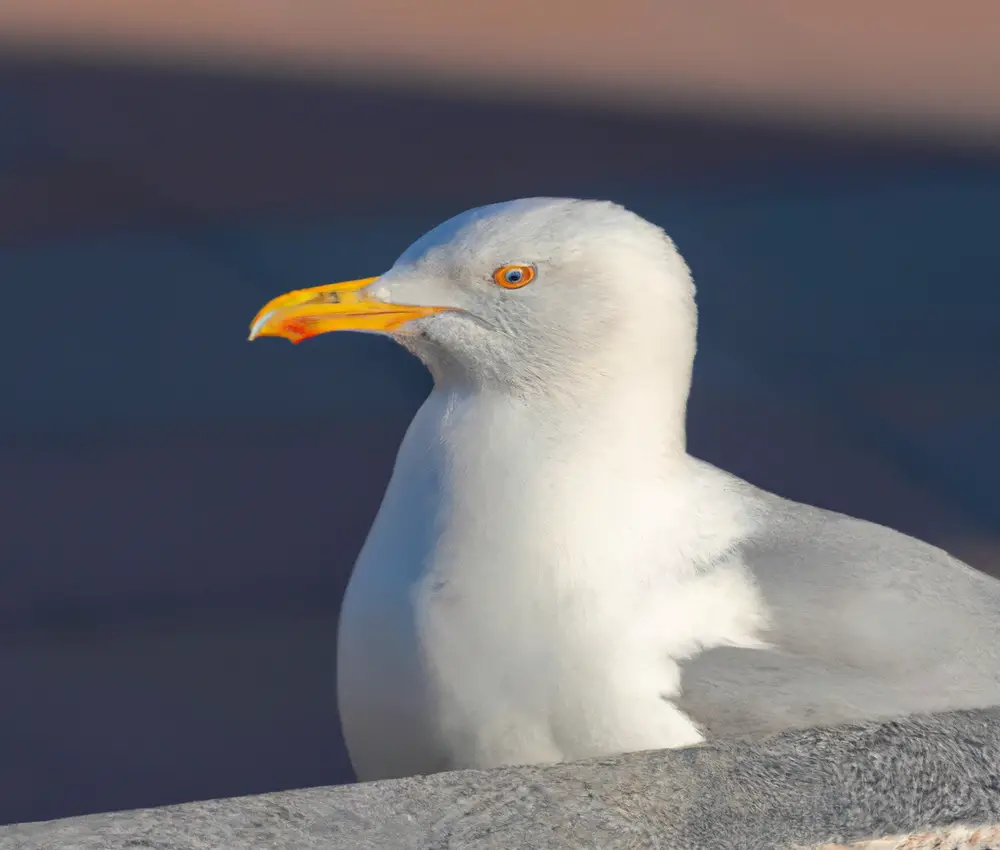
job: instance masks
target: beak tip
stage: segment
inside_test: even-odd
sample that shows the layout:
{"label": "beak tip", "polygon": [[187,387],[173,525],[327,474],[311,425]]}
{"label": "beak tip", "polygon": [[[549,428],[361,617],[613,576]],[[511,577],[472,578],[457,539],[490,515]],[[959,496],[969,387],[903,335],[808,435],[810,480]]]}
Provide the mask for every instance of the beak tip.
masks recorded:
{"label": "beak tip", "polygon": [[261,335],[267,324],[274,314],[274,310],[260,313],[255,319],[251,326],[248,338],[248,341],[253,341]]}

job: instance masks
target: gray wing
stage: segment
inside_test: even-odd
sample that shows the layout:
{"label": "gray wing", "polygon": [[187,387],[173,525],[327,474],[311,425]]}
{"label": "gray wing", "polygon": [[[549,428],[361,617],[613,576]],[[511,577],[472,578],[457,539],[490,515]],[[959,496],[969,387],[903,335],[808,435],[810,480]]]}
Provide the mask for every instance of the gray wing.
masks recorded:
{"label": "gray wing", "polygon": [[703,651],[683,664],[678,705],[712,737],[892,717],[919,712],[1000,705],[1000,581],[976,571],[937,548],[881,526],[756,492],[753,497],[765,507],[759,532],[743,544],[740,554],[769,608],[768,650],[720,647]]}

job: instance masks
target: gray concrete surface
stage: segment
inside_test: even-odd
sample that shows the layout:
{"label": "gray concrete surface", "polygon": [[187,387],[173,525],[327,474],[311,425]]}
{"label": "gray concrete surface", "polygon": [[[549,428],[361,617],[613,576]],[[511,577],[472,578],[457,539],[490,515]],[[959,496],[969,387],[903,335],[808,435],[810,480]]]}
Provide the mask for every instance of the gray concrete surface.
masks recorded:
{"label": "gray concrete surface", "polygon": [[658,848],[662,850],[702,850],[798,847],[833,841],[848,842],[958,823],[977,824],[1000,821],[1000,708],[910,718],[898,721],[800,731],[673,751],[653,752],[555,766],[460,772],[381,783],[294,791],[0,828],[0,850],[114,850],[143,847],[177,850],[284,848],[338,850],[507,850],[511,848]]}

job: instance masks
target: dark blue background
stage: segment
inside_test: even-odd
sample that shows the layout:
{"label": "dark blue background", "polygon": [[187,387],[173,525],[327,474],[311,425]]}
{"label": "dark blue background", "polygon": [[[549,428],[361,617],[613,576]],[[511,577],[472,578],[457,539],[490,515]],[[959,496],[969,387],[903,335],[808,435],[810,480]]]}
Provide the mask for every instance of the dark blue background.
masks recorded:
{"label": "dark blue background", "polygon": [[429,384],[419,365],[386,340],[339,334],[294,347],[282,341],[244,342],[249,321],[266,299],[292,288],[377,273],[435,222],[470,206],[523,195],[601,196],[624,202],[666,227],[694,268],[703,317],[690,427],[692,451],[780,493],[897,526],[1000,573],[1000,321],[998,307],[1000,155],[922,140],[676,114],[646,116],[419,95],[334,80],[300,82],[6,56],[0,65],[0,821],[13,821],[350,780],[334,705],[334,639],[339,594],[381,495],[398,439]]}

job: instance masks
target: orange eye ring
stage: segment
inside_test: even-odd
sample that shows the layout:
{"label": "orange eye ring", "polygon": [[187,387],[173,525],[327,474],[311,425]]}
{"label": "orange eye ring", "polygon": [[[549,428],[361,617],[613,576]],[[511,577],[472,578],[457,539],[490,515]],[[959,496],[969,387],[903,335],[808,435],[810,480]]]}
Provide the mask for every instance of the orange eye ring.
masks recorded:
{"label": "orange eye ring", "polygon": [[493,279],[496,284],[506,289],[519,289],[530,283],[534,279],[536,272],[534,265],[516,264],[507,264],[496,269],[493,274]]}

